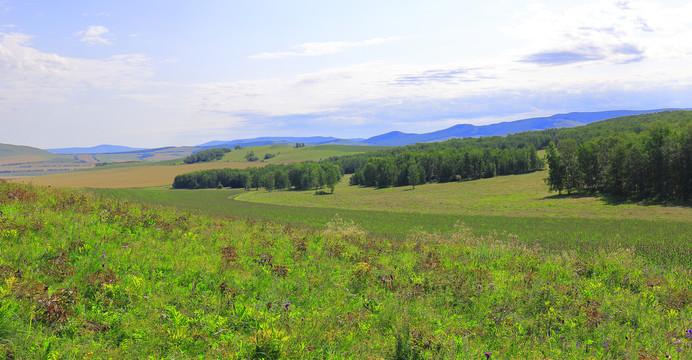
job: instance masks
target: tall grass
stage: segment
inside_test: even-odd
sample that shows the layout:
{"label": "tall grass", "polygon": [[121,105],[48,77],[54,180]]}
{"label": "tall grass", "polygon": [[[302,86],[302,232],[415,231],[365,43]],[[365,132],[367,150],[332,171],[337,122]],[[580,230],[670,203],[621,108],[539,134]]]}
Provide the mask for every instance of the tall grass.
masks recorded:
{"label": "tall grass", "polygon": [[0,358],[83,358],[426,359],[662,358],[668,356],[680,359],[691,358],[692,276],[685,268],[656,266],[624,247],[605,251],[543,251],[497,229],[498,233],[480,236],[461,224],[448,233],[412,231],[404,238],[381,239],[346,219],[336,218],[321,230],[309,230],[265,221],[228,219],[96,197],[84,193],[1,182],[0,191]]}

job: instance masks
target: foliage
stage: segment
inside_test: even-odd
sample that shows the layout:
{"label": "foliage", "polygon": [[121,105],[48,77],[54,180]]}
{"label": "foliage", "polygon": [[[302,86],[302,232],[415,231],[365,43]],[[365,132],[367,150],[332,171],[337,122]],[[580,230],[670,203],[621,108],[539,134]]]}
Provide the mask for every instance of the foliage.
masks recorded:
{"label": "foliage", "polygon": [[[515,237],[505,234],[477,236],[461,224],[451,233],[411,232],[405,240],[390,241],[372,236],[348,221],[336,219],[323,231],[313,231],[267,222],[216,218],[53,189],[1,182],[0,187],[0,215],[3,224],[29,224],[39,220],[43,227],[29,227],[17,233],[2,227],[0,261],[0,353],[7,358],[301,358],[305,359],[390,358],[398,359],[481,358],[485,357],[534,359],[555,358],[664,358],[668,354],[688,359],[692,354],[690,273],[687,268],[655,266],[628,250],[551,252],[518,243]],[[54,275],[44,264],[57,258],[75,269],[63,277]]]}
{"label": "foliage", "polygon": [[[337,163],[347,174],[354,173],[363,168],[370,158],[377,157],[385,158],[390,157],[395,157],[403,153],[420,153],[442,151],[449,149],[474,148],[479,149],[523,149],[533,147],[538,150],[545,149],[551,141],[556,144],[565,139],[571,139],[580,144],[599,137],[607,137],[625,133],[640,133],[648,129],[657,122],[664,121],[674,126],[688,124],[692,118],[692,111],[664,111],[662,112],[621,117],[595,122],[587,125],[569,128],[555,128],[537,131],[522,132],[505,136],[492,136],[456,139],[433,143],[420,143],[412,145],[396,147],[360,154],[331,157],[325,161]],[[532,168],[537,165],[532,163]]]}
{"label": "foliage", "polygon": [[538,156],[536,150],[533,146],[521,149],[483,149],[472,147],[453,148],[442,143],[437,147],[416,150],[412,149],[384,157],[370,157],[367,161],[354,175],[350,180],[351,185],[372,186],[382,188],[393,186],[417,185],[423,183],[435,181],[442,182],[488,178],[500,175],[523,174],[543,169],[543,162]]}
{"label": "foliage", "polygon": [[184,158],[183,161],[184,163],[189,164],[201,162],[208,162],[212,161],[219,160],[227,153],[232,150],[229,148],[215,148],[213,149],[203,150]]}
{"label": "foliage", "polygon": [[176,176],[172,186],[176,189],[191,189],[214,188],[219,184],[224,187],[239,188],[263,188],[269,191],[276,189],[287,189],[291,187],[298,190],[321,188],[327,186],[333,191],[335,185],[341,178],[341,173],[337,165],[325,163],[305,162],[296,164],[280,165],[270,165],[260,168],[250,168],[242,170],[234,169],[217,169],[193,172]]}
{"label": "foliage", "polygon": [[259,161],[259,159],[256,155],[255,157],[254,151],[250,151],[246,153],[245,157],[246,161],[251,162]]}
{"label": "foliage", "polygon": [[553,145],[549,144],[546,154],[551,173],[546,181],[552,191],[566,189],[569,193],[574,190],[588,190],[609,194],[620,199],[647,199],[692,202],[692,116],[687,125],[672,126],[663,122],[652,125],[649,129],[638,134],[623,134],[607,137],[599,137],[578,145],[573,139],[567,139],[560,142],[556,152]]}

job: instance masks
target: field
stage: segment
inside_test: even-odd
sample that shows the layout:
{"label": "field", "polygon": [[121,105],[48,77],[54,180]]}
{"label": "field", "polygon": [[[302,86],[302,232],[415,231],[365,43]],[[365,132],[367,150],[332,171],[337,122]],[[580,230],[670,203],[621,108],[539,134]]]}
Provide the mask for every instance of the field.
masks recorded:
{"label": "field", "polygon": [[594,197],[560,197],[548,194],[542,181],[543,173],[503,177],[461,183],[431,184],[409,188],[372,189],[348,186],[346,178],[336,187],[335,194],[318,196],[312,191],[248,191],[231,189],[215,190],[171,190],[167,187],[140,189],[97,190],[106,196],[198,211],[215,216],[228,216],[244,219],[266,219],[301,226],[321,228],[337,215],[362,227],[371,233],[392,240],[402,240],[414,230],[448,233],[453,232],[457,223],[462,223],[476,235],[487,236],[497,232],[515,235],[522,242],[532,246],[539,245],[546,250],[591,252],[624,247],[633,249],[640,255],[660,264],[692,266],[692,245],[689,241],[692,230],[692,208],[677,206],[626,204],[616,204]]}
{"label": "field", "polygon": [[19,180],[20,182],[63,187],[73,187],[120,188],[159,186],[172,183],[175,176],[184,173],[200,170],[223,168],[245,168],[265,165],[265,163],[217,162],[183,165],[168,165],[144,163],[133,163],[95,168],[83,171],[27,178]]}
{"label": "field", "polygon": [[648,205],[637,203],[616,203],[603,198],[588,196],[560,196],[549,192],[543,180],[547,175],[547,171],[528,174],[504,176],[472,181],[420,185],[413,189],[409,186],[379,189],[348,186],[348,175],[336,188],[334,194],[325,196],[315,196],[313,191],[252,191],[238,196],[236,200],[270,204],[367,210],[431,214],[476,215],[514,217],[528,217],[650,220],[692,222],[692,208],[680,206]]}
{"label": "field", "polygon": [[[654,265],[621,247],[549,253],[505,233],[478,236],[462,225],[445,233],[412,231],[403,239],[380,238],[338,218],[315,231],[263,221],[219,218],[91,196],[82,192],[0,182],[0,343],[0,357],[21,359],[96,358],[364,359],[689,359],[692,355],[692,278],[687,267]],[[170,194],[232,196],[236,191],[178,191],[155,189],[149,191],[170,200]],[[497,221],[496,229],[503,229],[505,221]]]}
{"label": "field", "polygon": [[[128,155],[98,154],[93,156],[89,155],[79,155],[81,160],[77,160],[77,156],[69,155],[54,155],[60,158],[64,158],[71,164],[77,164],[72,167],[63,164],[59,171],[64,173],[39,176],[26,171],[20,176],[5,176],[9,178],[17,178],[20,182],[63,187],[125,188],[163,186],[172,184],[174,177],[180,174],[200,170],[223,168],[236,168],[259,167],[271,163],[275,163],[312,160],[318,160],[332,156],[343,155],[383,149],[383,147],[328,145],[313,146],[300,148],[286,145],[272,145],[230,151],[221,161],[208,163],[184,164],[180,158],[181,153],[178,158],[173,158],[175,149],[184,149],[189,156],[189,148],[177,148],[155,152],[151,160],[161,157],[162,161],[142,161],[124,162]],[[261,160],[267,152],[277,156],[265,161],[247,162],[245,158],[246,151],[253,151]],[[95,159],[101,161],[117,161],[118,163],[94,167]],[[74,173],[65,171],[76,169],[84,169]],[[34,163],[29,166],[35,166],[40,163]],[[42,169],[44,175],[46,170]]]}
{"label": "field", "polygon": [[376,146],[335,145],[320,145],[298,148],[288,145],[269,145],[233,150],[224,156],[223,161],[245,161],[245,155],[251,151],[261,160],[268,154],[272,154],[276,156],[265,161],[272,163],[306,161],[310,160],[315,161],[328,158],[332,156],[340,156],[386,149],[388,147]]}

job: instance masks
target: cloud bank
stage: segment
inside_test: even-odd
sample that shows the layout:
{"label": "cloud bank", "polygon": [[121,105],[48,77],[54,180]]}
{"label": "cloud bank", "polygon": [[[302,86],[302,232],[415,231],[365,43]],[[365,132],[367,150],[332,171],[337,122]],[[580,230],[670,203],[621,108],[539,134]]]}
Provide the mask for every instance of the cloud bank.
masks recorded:
{"label": "cloud bank", "polygon": [[363,47],[383,44],[401,39],[398,37],[389,37],[387,38],[375,38],[359,42],[332,41],[328,42],[317,42],[305,43],[295,46],[296,51],[274,52],[267,52],[249,56],[249,58],[256,59],[276,59],[288,57],[303,56],[315,56],[331,54],[341,52],[349,48]]}

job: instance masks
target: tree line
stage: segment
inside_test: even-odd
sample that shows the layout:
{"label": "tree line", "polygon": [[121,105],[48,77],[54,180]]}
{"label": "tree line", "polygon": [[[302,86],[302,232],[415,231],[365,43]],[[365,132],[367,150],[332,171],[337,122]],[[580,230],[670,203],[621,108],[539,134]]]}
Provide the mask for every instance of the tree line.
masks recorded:
{"label": "tree line", "polygon": [[333,194],[335,186],[343,176],[337,164],[307,162],[283,165],[270,165],[259,168],[235,169],[217,169],[198,171],[179,175],[175,177],[172,188],[181,189],[220,188],[222,187],[256,189],[263,188],[269,191],[276,189],[288,189],[293,188],[298,190],[318,189],[328,187]]}
{"label": "tree line", "polygon": [[661,112],[620,117],[596,122],[582,126],[567,128],[554,128],[536,131],[521,132],[504,136],[489,136],[474,138],[453,139],[441,142],[425,143],[419,143],[412,145],[386,148],[382,150],[358,154],[327,158],[325,162],[337,163],[346,174],[350,174],[363,167],[370,158],[394,156],[398,154],[411,151],[416,152],[442,150],[449,148],[459,149],[465,147],[496,149],[528,148],[532,146],[539,150],[545,149],[551,141],[555,144],[562,140],[573,139],[579,144],[595,138],[626,133],[640,133],[647,130],[654,123],[664,121],[673,125],[686,124],[692,116],[692,111],[665,111]]}
{"label": "tree line", "polygon": [[231,148],[215,148],[213,149],[203,150],[184,158],[183,161],[184,163],[189,164],[201,162],[208,162],[222,159],[225,153],[231,152]]}
{"label": "tree line", "polygon": [[692,116],[688,113],[687,122],[657,122],[641,133],[626,133],[599,137],[580,143],[572,139],[564,139],[555,144],[550,142],[546,150],[549,173],[546,183],[551,191],[570,193],[574,191],[595,191],[611,195],[619,199],[642,199],[665,200],[688,202],[692,200]]}
{"label": "tree line", "polygon": [[357,169],[350,180],[350,184],[355,185],[380,187],[401,186],[409,185],[413,186],[429,182],[443,182],[469,180],[512,174],[521,174],[543,169],[544,161],[538,157],[535,147],[506,149],[479,148],[467,146],[462,148],[449,147],[441,149],[432,148],[406,151],[383,157],[373,157],[367,160],[363,166]]}

